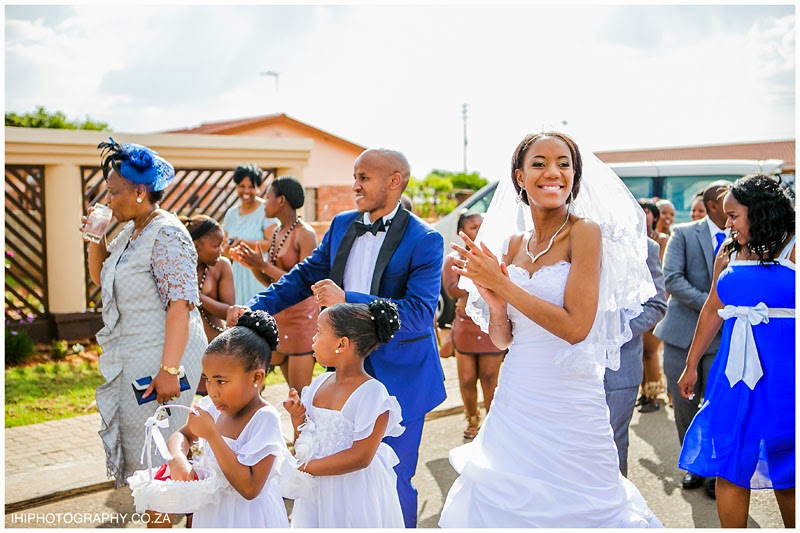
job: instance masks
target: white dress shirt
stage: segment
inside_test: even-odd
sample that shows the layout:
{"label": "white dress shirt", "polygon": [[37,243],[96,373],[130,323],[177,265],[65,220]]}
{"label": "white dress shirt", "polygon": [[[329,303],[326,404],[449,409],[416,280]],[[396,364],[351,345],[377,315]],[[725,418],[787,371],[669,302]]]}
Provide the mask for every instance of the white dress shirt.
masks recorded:
{"label": "white dress shirt", "polygon": [[724,233],[727,239],[730,233],[727,228],[721,228],[717,227],[715,223],[707,216],[705,217],[708,227],[711,241],[712,245],[712,250],[716,249],[717,245],[717,241],[715,235],[720,232]]}
{"label": "white dress shirt", "polygon": [[[376,263],[380,250],[387,235],[387,231],[382,231],[373,236],[369,231],[356,238],[350,251],[345,267],[343,279],[343,290],[348,291],[369,294]],[[394,210],[383,218],[384,225],[393,219],[399,210],[400,204],[398,203]],[[362,218],[362,222],[366,224],[372,223],[366,211]]]}

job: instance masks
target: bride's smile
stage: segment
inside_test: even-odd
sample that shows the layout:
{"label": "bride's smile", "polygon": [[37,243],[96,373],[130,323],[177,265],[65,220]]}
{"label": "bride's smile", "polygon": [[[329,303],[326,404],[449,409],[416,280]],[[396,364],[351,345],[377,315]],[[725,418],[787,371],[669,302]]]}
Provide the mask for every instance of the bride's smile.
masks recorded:
{"label": "bride's smile", "polygon": [[529,204],[547,209],[558,208],[566,204],[574,183],[575,171],[569,147],[560,139],[552,137],[546,137],[536,141],[527,151],[520,168],[516,170],[515,175],[518,185],[523,188]]}

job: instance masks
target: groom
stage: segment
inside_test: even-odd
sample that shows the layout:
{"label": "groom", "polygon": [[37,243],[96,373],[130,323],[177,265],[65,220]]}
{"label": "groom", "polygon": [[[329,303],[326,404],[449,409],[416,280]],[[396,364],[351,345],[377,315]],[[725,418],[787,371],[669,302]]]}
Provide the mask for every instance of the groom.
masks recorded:
{"label": "groom", "polygon": [[[357,210],[337,214],[313,254],[249,302],[250,309],[261,309],[274,314],[313,295],[321,308],[340,303],[368,303],[379,297],[392,299],[398,306],[402,326],[390,343],[381,346],[365,360],[365,370],[385,385],[390,394],[396,397],[402,409],[404,432],[401,436],[385,439],[401,460],[396,467],[398,490],[406,527],[416,527],[417,491],[410,482],[416,468],[425,414],[445,399],[444,378],[439,358],[434,325],[434,315],[438,301],[443,260],[443,237],[400,205],[400,199],[409,181],[410,169],[405,156],[400,152],[384,149],[368,149],[355,160],[353,188]],[[232,326],[247,308],[237,306],[229,308],[227,325]]]}

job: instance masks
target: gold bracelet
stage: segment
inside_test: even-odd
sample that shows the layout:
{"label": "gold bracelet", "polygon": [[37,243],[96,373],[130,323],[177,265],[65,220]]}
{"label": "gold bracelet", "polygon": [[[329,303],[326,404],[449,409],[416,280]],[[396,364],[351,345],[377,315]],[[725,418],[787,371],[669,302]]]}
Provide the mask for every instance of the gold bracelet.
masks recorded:
{"label": "gold bracelet", "polygon": [[507,323],[511,321],[510,320],[509,318],[506,318],[505,322],[498,324],[490,321],[490,324],[495,326],[498,327],[503,326]]}
{"label": "gold bracelet", "polygon": [[180,372],[179,368],[169,367],[162,363],[160,365],[160,369],[167,373],[172,375],[177,376]]}

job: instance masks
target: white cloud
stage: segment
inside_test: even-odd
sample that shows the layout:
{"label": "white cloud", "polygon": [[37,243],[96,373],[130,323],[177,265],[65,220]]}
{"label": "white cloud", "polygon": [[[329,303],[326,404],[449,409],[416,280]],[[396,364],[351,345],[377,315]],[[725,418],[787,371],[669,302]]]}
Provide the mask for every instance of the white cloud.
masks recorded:
{"label": "white cloud", "polygon": [[[74,7],[59,18],[6,14],[6,109],[21,112],[40,104],[68,115],[107,121],[118,131],[156,131],[218,120],[282,111],[350,140],[370,146],[392,146],[406,151],[416,175],[423,176],[430,168],[460,169],[462,164],[461,103],[469,102],[469,167],[493,178],[505,177],[511,152],[524,133],[568,121],[566,129],[597,150],[784,138],[794,137],[794,17],[791,6],[623,6],[611,7],[522,5],[508,6],[319,6],[196,6],[99,8],[95,6]],[[274,79],[258,75],[266,69],[280,72],[276,95]]]}

